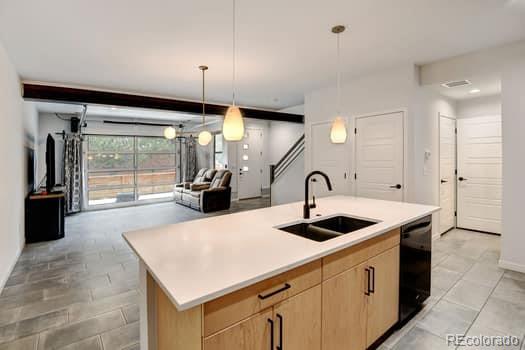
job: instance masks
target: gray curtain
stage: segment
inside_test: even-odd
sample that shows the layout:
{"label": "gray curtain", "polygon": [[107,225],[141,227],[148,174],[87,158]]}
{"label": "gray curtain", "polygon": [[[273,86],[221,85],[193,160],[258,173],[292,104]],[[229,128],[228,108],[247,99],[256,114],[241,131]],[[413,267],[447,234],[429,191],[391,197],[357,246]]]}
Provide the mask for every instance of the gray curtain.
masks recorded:
{"label": "gray curtain", "polygon": [[65,136],[64,143],[64,170],[63,175],[64,177],[63,182],[65,187],[66,201],[66,214],[75,213],[81,211],[81,142],[81,137],[78,135],[70,134]]}
{"label": "gray curtain", "polygon": [[192,181],[197,173],[197,148],[196,150],[197,145],[196,138],[192,136],[186,138],[186,152],[185,177],[185,181]]}

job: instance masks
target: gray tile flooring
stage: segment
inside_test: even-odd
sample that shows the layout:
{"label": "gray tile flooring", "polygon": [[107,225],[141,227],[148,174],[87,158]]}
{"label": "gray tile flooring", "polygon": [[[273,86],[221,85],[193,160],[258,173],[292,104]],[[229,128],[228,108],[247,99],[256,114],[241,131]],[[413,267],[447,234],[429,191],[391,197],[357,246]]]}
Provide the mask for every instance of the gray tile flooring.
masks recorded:
{"label": "gray tile flooring", "polygon": [[[121,237],[123,231],[202,218],[203,214],[172,203],[164,203],[139,207],[84,213],[66,218],[67,237],[58,241],[28,245],[24,250],[0,298],[0,350],[25,349],[105,349],[139,350],[139,340],[137,294],[138,279],[137,261]],[[432,295],[421,312],[403,328],[397,331],[384,342],[380,349],[455,349],[448,345],[445,338],[448,333],[475,335],[514,335],[522,339],[525,333],[525,275],[497,268],[499,256],[499,237],[461,230],[453,230],[433,243],[433,268]],[[267,198],[233,203],[231,212],[268,206]],[[473,349],[498,349],[497,347],[469,347]],[[499,349],[519,349],[505,346]]]}
{"label": "gray tile flooring", "polygon": [[139,349],[138,276],[137,260],[120,235],[126,231],[202,218],[206,216],[219,215],[269,206],[269,198],[233,201],[230,210],[207,215],[173,203],[166,203],[110,210],[82,213],[66,218],[66,238],[56,241],[27,245],[17,263],[0,297],[0,350],[84,349],[88,350]]}

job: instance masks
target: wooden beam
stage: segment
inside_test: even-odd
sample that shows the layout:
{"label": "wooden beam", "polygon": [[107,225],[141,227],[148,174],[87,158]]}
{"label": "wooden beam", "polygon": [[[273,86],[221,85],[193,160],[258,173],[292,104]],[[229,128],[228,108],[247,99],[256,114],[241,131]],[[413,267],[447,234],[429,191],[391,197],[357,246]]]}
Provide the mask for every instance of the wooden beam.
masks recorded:
{"label": "wooden beam", "polygon": [[[23,99],[30,100],[60,103],[81,104],[92,104],[152,109],[199,114],[202,112],[202,104],[198,102],[166,98],[94,90],[38,84],[23,83]],[[299,123],[304,123],[304,116],[296,114],[284,113],[276,111],[263,110],[241,107],[242,112],[244,117],[249,118],[276,121],[281,121]],[[207,114],[214,115],[225,115],[228,106],[215,104],[206,104],[206,108]]]}

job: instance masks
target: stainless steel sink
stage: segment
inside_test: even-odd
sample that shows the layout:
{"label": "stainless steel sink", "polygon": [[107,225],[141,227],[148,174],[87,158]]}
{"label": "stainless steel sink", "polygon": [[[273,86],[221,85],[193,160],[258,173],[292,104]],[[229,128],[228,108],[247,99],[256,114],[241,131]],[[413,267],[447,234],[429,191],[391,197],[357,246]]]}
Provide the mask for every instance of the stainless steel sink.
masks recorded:
{"label": "stainless steel sink", "polygon": [[321,242],[344,235],[363,228],[376,224],[377,222],[345,216],[339,215],[324,219],[308,222],[302,222],[280,227],[278,229],[309,239],[316,241]]}

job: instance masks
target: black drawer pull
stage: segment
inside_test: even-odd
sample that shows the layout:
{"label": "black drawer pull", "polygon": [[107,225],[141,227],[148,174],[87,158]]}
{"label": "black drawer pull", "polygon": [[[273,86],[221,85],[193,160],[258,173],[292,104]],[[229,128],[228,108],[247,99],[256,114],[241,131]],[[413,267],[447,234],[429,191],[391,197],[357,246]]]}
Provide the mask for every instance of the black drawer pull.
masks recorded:
{"label": "black drawer pull", "polygon": [[371,277],[370,270],[369,268],[365,268],[365,270],[367,274],[367,290],[365,291],[365,295],[370,296],[370,291],[371,291],[370,287],[371,283]]}
{"label": "black drawer pull", "polygon": [[274,321],[271,319],[269,317],[267,321],[270,323],[270,350],[274,350]]}
{"label": "black drawer pull", "polygon": [[279,345],[275,348],[278,350],[283,350],[283,316],[279,314],[276,314],[276,315],[279,320]]}
{"label": "black drawer pull", "polygon": [[370,293],[374,293],[375,291],[375,268],[371,266],[369,267],[372,274],[372,286],[370,290]]}
{"label": "black drawer pull", "polygon": [[259,294],[258,297],[259,299],[263,300],[273,296],[277,294],[287,290],[291,288],[291,285],[287,283],[285,283],[285,285],[283,287],[268,294],[264,295]]}

